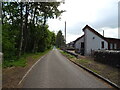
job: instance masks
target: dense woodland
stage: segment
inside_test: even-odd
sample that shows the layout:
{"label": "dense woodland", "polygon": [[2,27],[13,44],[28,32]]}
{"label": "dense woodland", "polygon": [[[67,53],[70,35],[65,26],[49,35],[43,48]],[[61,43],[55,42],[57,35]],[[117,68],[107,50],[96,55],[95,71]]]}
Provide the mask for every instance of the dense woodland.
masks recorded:
{"label": "dense woodland", "polygon": [[[4,57],[4,60],[14,60],[18,58],[22,55],[26,53],[31,53],[42,52],[48,49],[52,46],[56,44],[57,40],[55,33],[50,31],[48,28],[47,21],[50,18],[57,18],[65,11],[63,10],[59,10],[58,7],[61,3],[59,2],[38,2],[33,2],[35,3],[29,2],[3,2],[2,5],[2,43],[2,49]],[[64,41],[64,38],[63,39]]]}

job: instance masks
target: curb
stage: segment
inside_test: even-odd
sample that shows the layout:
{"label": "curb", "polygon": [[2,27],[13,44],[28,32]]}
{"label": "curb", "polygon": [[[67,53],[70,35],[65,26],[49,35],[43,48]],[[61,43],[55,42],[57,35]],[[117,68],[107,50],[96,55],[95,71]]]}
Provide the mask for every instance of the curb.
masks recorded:
{"label": "curb", "polygon": [[95,76],[103,80],[112,86],[118,89],[120,89],[120,86],[117,85],[109,80],[98,74],[87,68],[79,64],[78,64],[75,62],[71,60],[69,60],[78,66],[82,68]]}
{"label": "curb", "polygon": [[68,60],[80,67],[92,74],[97,77],[101,79],[109,84],[117,89],[120,89],[120,86],[117,85],[111,81],[106,78],[105,78],[102,76],[98,74],[87,68],[82,65],[79,64],[73,61],[68,58]]}

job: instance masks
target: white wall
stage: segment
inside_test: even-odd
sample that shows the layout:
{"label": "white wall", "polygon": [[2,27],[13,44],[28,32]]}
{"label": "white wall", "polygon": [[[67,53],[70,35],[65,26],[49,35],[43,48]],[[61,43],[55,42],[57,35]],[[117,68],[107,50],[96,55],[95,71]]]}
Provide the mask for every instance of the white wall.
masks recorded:
{"label": "white wall", "polygon": [[75,49],[79,49],[80,51],[81,46],[81,42],[84,42],[84,35],[82,38],[77,41],[76,41],[75,45]]}
{"label": "white wall", "polygon": [[[85,33],[85,55],[90,55],[91,54],[91,50],[95,50],[102,49],[101,47],[101,45],[102,47],[101,42],[104,41],[104,49],[108,49],[108,43],[104,40],[89,30],[87,28],[84,33]],[[93,38],[94,36],[94,40]]]}
{"label": "white wall", "polygon": [[118,28],[118,37],[120,40],[120,28]]}

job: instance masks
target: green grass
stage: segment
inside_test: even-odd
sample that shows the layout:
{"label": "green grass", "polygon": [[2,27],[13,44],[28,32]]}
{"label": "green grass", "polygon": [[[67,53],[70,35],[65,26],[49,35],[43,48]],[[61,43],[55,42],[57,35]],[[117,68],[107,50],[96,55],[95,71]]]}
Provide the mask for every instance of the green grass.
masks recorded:
{"label": "green grass", "polygon": [[26,66],[27,61],[26,58],[22,57],[20,59],[13,61],[4,61],[3,64],[3,68],[15,66],[19,66],[23,67]]}
{"label": "green grass", "polygon": [[45,52],[36,53],[33,55],[32,56],[33,59],[37,59],[50,51],[52,49],[48,49],[50,50],[46,50]]}
{"label": "green grass", "polygon": [[[63,51],[61,51],[62,54],[71,59],[74,58],[76,58],[75,61],[76,63],[83,64],[83,65],[86,64],[90,64],[92,62],[90,60],[84,59],[78,59],[76,57],[69,54]],[[96,73],[98,73],[100,72],[96,70],[91,68],[92,71]],[[85,67],[86,67],[86,66],[85,65]]]}
{"label": "green grass", "polygon": [[99,71],[95,70],[96,69],[91,69],[92,71],[98,74],[99,74]]}
{"label": "green grass", "polygon": [[71,59],[74,58],[76,58],[75,62],[80,63],[91,63],[91,61],[86,59],[78,59],[74,56],[67,53],[68,52],[60,51],[62,54]]}
{"label": "green grass", "polygon": [[60,51],[62,54],[69,58],[77,58],[75,56],[71,55],[66,52],[62,51]]}
{"label": "green grass", "polygon": [[62,49],[58,48],[56,49],[60,50]]}
{"label": "green grass", "polygon": [[76,61],[76,62],[81,63],[91,63],[90,60],[84,59],[79,59],[77,60]]}
{"label": "green grass", "polygon": [[47,50],[45,52],[33,53],[25,54],[21,56],[18,60],[11,60],[13,61],[4,60],[2,66],[4,68],[11,67],[15,66],[16,68],[17,66],[24,67],[27,65],[27,59],[30,57],[34,59],[32,60],[37,60],[42,56],[49,52],[51,49]]}

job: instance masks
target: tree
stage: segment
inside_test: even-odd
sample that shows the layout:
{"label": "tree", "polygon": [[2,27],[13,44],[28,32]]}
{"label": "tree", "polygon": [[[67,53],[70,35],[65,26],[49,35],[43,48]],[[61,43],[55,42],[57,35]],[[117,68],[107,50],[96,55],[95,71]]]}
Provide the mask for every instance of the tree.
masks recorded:
{"label": "tree", "polygon": [[2,21],[3,29],[2,33],[3,39],[3,49],[4,57],[7,59],[15,59],[16,57],[19,58],[22,54],[27,53],[31,53],[31,52],[35,53],[36,52],[40,52],[45,51],[45,50],[50,48],[51,46],[55,44],[55,33],[51,32],[48,28],[49,27],[46,23],[49,17],[50,18],[58,18],[64,12],[63,10],[59,10],[58,7],[61,3],[59,2],[44,2],[46,3],[40,2],[2,2]]}
{"label": "tree", "polygon": [[65,40],[63,34],[62,36],[62,32],[63,31],[59,30],[56,37],[56,45],[59,49],[60,48],[65,46]]}
{"label": "tree", "polygon": [[23,41],[23,12],[22,14],[23,8],[23,3],[21,1],[20,6],[20,20],[21,18],[20,22],[21,20],[20,26],[21,24],[20,37],[20,44],[18,48],[19,48],[18,51],[19,49],[18,53],[18,56],[20,56],[22,51]]}

